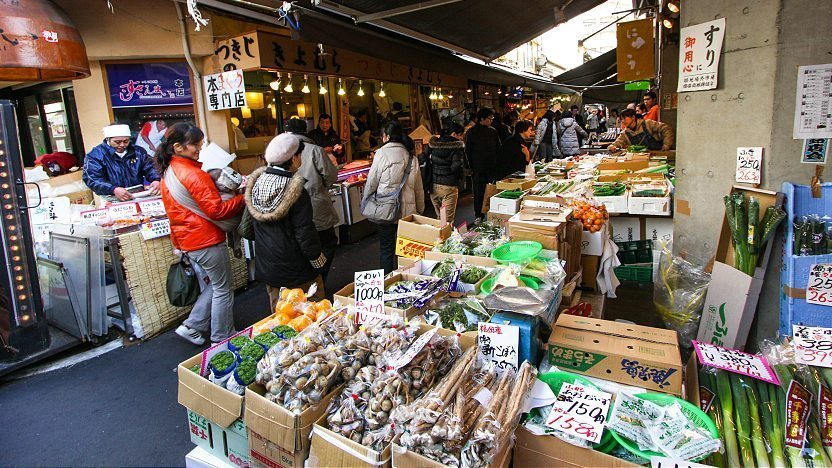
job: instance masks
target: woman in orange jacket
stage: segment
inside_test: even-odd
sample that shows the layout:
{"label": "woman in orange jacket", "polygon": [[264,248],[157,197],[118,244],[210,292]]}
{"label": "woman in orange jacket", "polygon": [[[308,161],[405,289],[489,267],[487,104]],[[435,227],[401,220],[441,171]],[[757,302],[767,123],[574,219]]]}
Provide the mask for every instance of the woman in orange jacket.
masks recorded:
{"label": "woman in orange jacket", "polygon": [[218,223],[238,215],[245,206],[242,194],[224,202],[210,175],[202,169],[198,160],[204,137],[203,131],[191,124],[178,123],[168,129],[156,155],[156,160],[162,172],[161,193],[171,226],[171,241],[175,247],[185,253],[204,270],[210,280],[204,287],[189,316],[175,331],[178,335],[198,346],[205,343],[204,334],[210,332],[210,339],[215,344],[234,334],[232,276],[228,249],[225,244],[226,234]]}

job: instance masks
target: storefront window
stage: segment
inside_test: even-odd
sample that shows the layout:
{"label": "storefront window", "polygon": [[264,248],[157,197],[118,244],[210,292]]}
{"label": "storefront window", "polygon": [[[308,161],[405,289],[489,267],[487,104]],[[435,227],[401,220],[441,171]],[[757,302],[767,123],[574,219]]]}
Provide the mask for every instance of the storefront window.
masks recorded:
{"label": "storefront window", "polygon": [[[23,106],[26,117],[27,126],[29,131],[30,139],[34,154],[39,156],[48,152],[44,134],[36,96],[28,96],[23,99]],[[30,158],[34,161],[34,156]]]}
{"label": "storefront window", "polygon": [[83,159],[84,149],[76,116],[74,94],[68,82],[63,84],[50,84],[25,88],[10,95],[18,104],[18,117],[20,121],[20,133],[22,154],[24,162],[27,166],[33,165],[36,158],[44,154],[60,151],[76,155],[79,165]]}
{"label": "storefront window", "polygon": [[69,152],[73,151],[72,139],[68,130],[68,122],[67,115],[62,96],[60,91],[56,90],[42,95],[42,102],[47,124],[47,132],[53,151]]}

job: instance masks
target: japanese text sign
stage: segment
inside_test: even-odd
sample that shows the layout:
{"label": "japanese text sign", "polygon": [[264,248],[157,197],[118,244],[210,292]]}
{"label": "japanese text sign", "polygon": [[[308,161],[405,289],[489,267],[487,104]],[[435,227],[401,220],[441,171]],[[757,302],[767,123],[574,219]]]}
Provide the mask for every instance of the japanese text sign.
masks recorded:
{"label": "japanese text sign", "polygon": [[242,70],[255,70],[260,68],[258,36],[255,32],[246,34],[217,42],[214,54],[219,60],[223,71]]}
{"label": "japanese text sign", "polygon": [[801,449],[806,439],[807,423],[811,407],[812,394],[796,380],[793,380],[789,386],[786,399],[786,409],[785,442],[787,446]]}
{"label": "japanese text sign", "polygon": [[126,219],[138,214],[138,206],[136,202],[125,202],[123,203],[115,203],[108,205],[108,215],[111,220]]}
{"label": "japanese text sign", "polygon": [[798,73],[793,135],[793,139],[805,139],[832,138],[832,87],[832,63],[828,64],[803,66],[799,67]]}
{"label": "japanese text sign", "polygon": [[699,362],[703,365],[714,367],[742,375],[748,376],[774,384],[779,386],[779,381],[764,357],[726,348],[711,344],[694,340],[692,342],[697,355]]}
{"label": "japanese text sign", "polygon": [[368,317],[373,317],[384,316],[384,270],[379,269],[377,270],[362,271],[354,273],[354,281],[355,287],[354,291],[356,323],[362,323],[366,322]]}
{"label": "japanese text sign", "polygon": [[103,208],[99,209],[84,211],[80,213],[81,219],[86,223],[96,224],[105,222],[109,220],[109,209]]}
{"label": "japanese text sign", "polygon": [[30,209],[30,214],[31,224],[35,225],[59,223],[69,223],[71,220],[71,214],[70,201],[68,197],[56,197],[52,198],[42,198],[40,204],[36,207]]}
{"label": "japanese text sign", "polygon": [[186,62],[159,62],[157,63],[123,64],[109,64],[105,65],[111,105],[114,108],[142,107],[176,105],[193,105],[189,68]]}
{"label": "japanese text sign", "polygon": [[809,277],[806,294],[806,302],[812,304],[832,306],[832,264],[828,263],[824,264],[815,264],[811,266],[809,273]]}
{"label": "japanese text sign", "polygon": [[143,215],[150,216],[161,216],[166,214],[165,208],[161,198],[153,198],[155,199],[142,200],[138,201],[140,211]]}
{"label": "japanese text sign", "polygon": [[595,443],[599,443],[604,429],[611,401],[611,394],[578,385],[564,383],[550,413],[546,420],[546,425],[561,432]]}
{"label": "japanese text sign", "polygon": [[709,22],[682,28],[680,33],[679,78],[677,91],[682,92],[715,89],[718,83],[718,68],[726,26],[725,17],[720,19]]}
{"label": "japanese text sign", "polygon": [[812,164],[826,164],[829,152],[830,140],[825,138],[811,138],[804,140],[803,149],[801,157],[801,163]]}
{"label": "japanese text sign", "polygon": [[209,109],[214,111],[235,108],[239,108],[247,106],[243,71],[239,70],[230,71],[211,75],[204,76],[204,86]]}
{"label": "japanese text sign", "polygon": [[160,219],[142,224],[140,231],[144,240],[149,240],[170,235],[171,232],[169,219]]}
{"label": "japanese text sign", "polygon": [[478,326],[478,360],[481,362],[491,361],[495,363],[496,371],[500,374],[511,367],[515,372],[518,368],[519,327],[510,325],[482,322]]}
{"label": "japanese text sign", "polygon": [[737,150],[737,163],[735,180],[740,183],[757,184],[761,184],[761,171],[763,147],[739,147]]}
{"label": "japanese text sign", "polygon": [[648,79],[655,76],[654,57],[653,19],[649,18],[617,24],[617,47],[616,51],[617,65],[617,81],[622,82]]}
{"label": "japanese text sign", "polygon": [[803,325],[793,325],[793,336],[792,345],[795,351],[795,360],[799,363],[817,366],[832,367],[832,329],[828,328],[801,326]]}

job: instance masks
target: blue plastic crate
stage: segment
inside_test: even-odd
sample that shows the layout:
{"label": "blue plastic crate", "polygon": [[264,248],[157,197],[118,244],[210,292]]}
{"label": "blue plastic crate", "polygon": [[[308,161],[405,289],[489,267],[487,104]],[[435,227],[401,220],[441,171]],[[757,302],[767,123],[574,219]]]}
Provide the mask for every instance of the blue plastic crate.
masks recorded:
{"label": "blue plastic crate", "polygon": [[540,338],[541,332],[545,326],[539,317],[512,312],[501,311],[494,314],[489,322],[500,324],[510,325],[519,327],[519,338],[518,365],[527,360],[536,368],[542,358],[541,349],[543,344]]}
{"label": "blue plastic crate", "polygon": [[832,263],[832,254],[808,256],[793,256],[794,229],[793,220],[797,216],[832,213],[832,183],[825,183],[821,185],[822,195],[820,199],[812,197],[810,186],[792,184],[787,182],[782,185],[786,198],[786,240],[784,248],[781,269],[780,312],[780,336],[791,336],[793,324],[832,328],[832,307],[812,304],[808,304],[805,299],[789,297],[786,293],[786,288],[806,290],[810,266],[817,263]]}

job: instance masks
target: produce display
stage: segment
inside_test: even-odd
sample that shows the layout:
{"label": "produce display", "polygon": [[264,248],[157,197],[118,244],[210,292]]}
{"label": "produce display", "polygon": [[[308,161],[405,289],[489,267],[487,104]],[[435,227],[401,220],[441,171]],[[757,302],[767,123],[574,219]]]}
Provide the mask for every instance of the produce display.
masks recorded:
{"label": "produce display", "polygon": [[[306,293],[300,289],[281,288],[280,299],[276,304],[274,313],[267,320],[259,322],[254,331],[257,334],[265,332],[282,325],[286,326],[298,333],[302,331],[314,322],[324,320],[333,313],[332,304],[327,299],[317,302],[307,302]],[[291,338],[286,336],[282,338]]]}
{"label": "produce display", "polygon": [[473,229],[463,234],[455,231],[447,239],[433,249],[438,252],[488,257],[493,250],[506,242],[503,229],[500,227],[488,222],[484,222],[479,224]]}
{"label": "produce display", "polygon": [[543,196],[547,196],[567,193],[568,192],[579,185],[575,180],[552,180],[550,181],[541,181],[532,188],[531,192],[536,195]]}
{"label": "produce display", "polygon": [[742,193],[737,192],[724,196],[727,222],[731,232],[734,251],[735,268],[753,277],[757,265],[759,253],[763,250],[765,245],[774,234],[778,226],[786,218],[786,213],[780,208],[773,206],[768,207],[761,220],[759,202],[753,197],[746,198]]}
{"label": "produce display", "polygon": [[455,271],[461,269],[459,281],[469,284],[475,284],[488,274],[488,272],[482,268],[474,266],[464,266],[460,268],[456,261],[450,258],[448,258],[436,264],[431,271],[431,275],[440,278],[447,278]]}
{"label": "produce display", "polygon": [[821,255],[832,253],[832,217],[828,214],[823,215],[813,214],[814,215],[796,217],[793,222],[794,231],[793,254],[798,256]]}
{"label": "produce display", "polygon": [[521,190],[505,190],[493,196],[500,198],[511,199],[518,199],[523,196],[525,192]]}
{"label": "produce display", "polygon": [[487,310],[480,299],[476,297],[468,297],[458,298],[446,297],[435,306],[425,311],[423,315],[424,320],[429,324],[439,326],[443,328],[459,332],[472,331],[476,330],[479,322],[485,322],[489,320],[493,314]]}
{"label": "produce display", "polygon": [[606,183],[597,183],[593,185],[593,195],[597,197],[616,196],[623,195],[626,191],[626,187],[624,183],[618,182],[608,182]]}
{"label": "produce display", "polygon": [[407,309],[413,305],[417,300],[437,289],[436,280],[426,279],[415,281],[399,281],[387,287],[385,293],[385,305],[400,309]]}
{"label": "produce display", "polygon": [[585,200],[574,200],[572,204],[573,208],[573,216],[578,220],[582,222],[584,229],[590,232],[596,232],[600,231],[604,224],[609,219],[609,215],[606,208],[603,204],[594,204]]}

